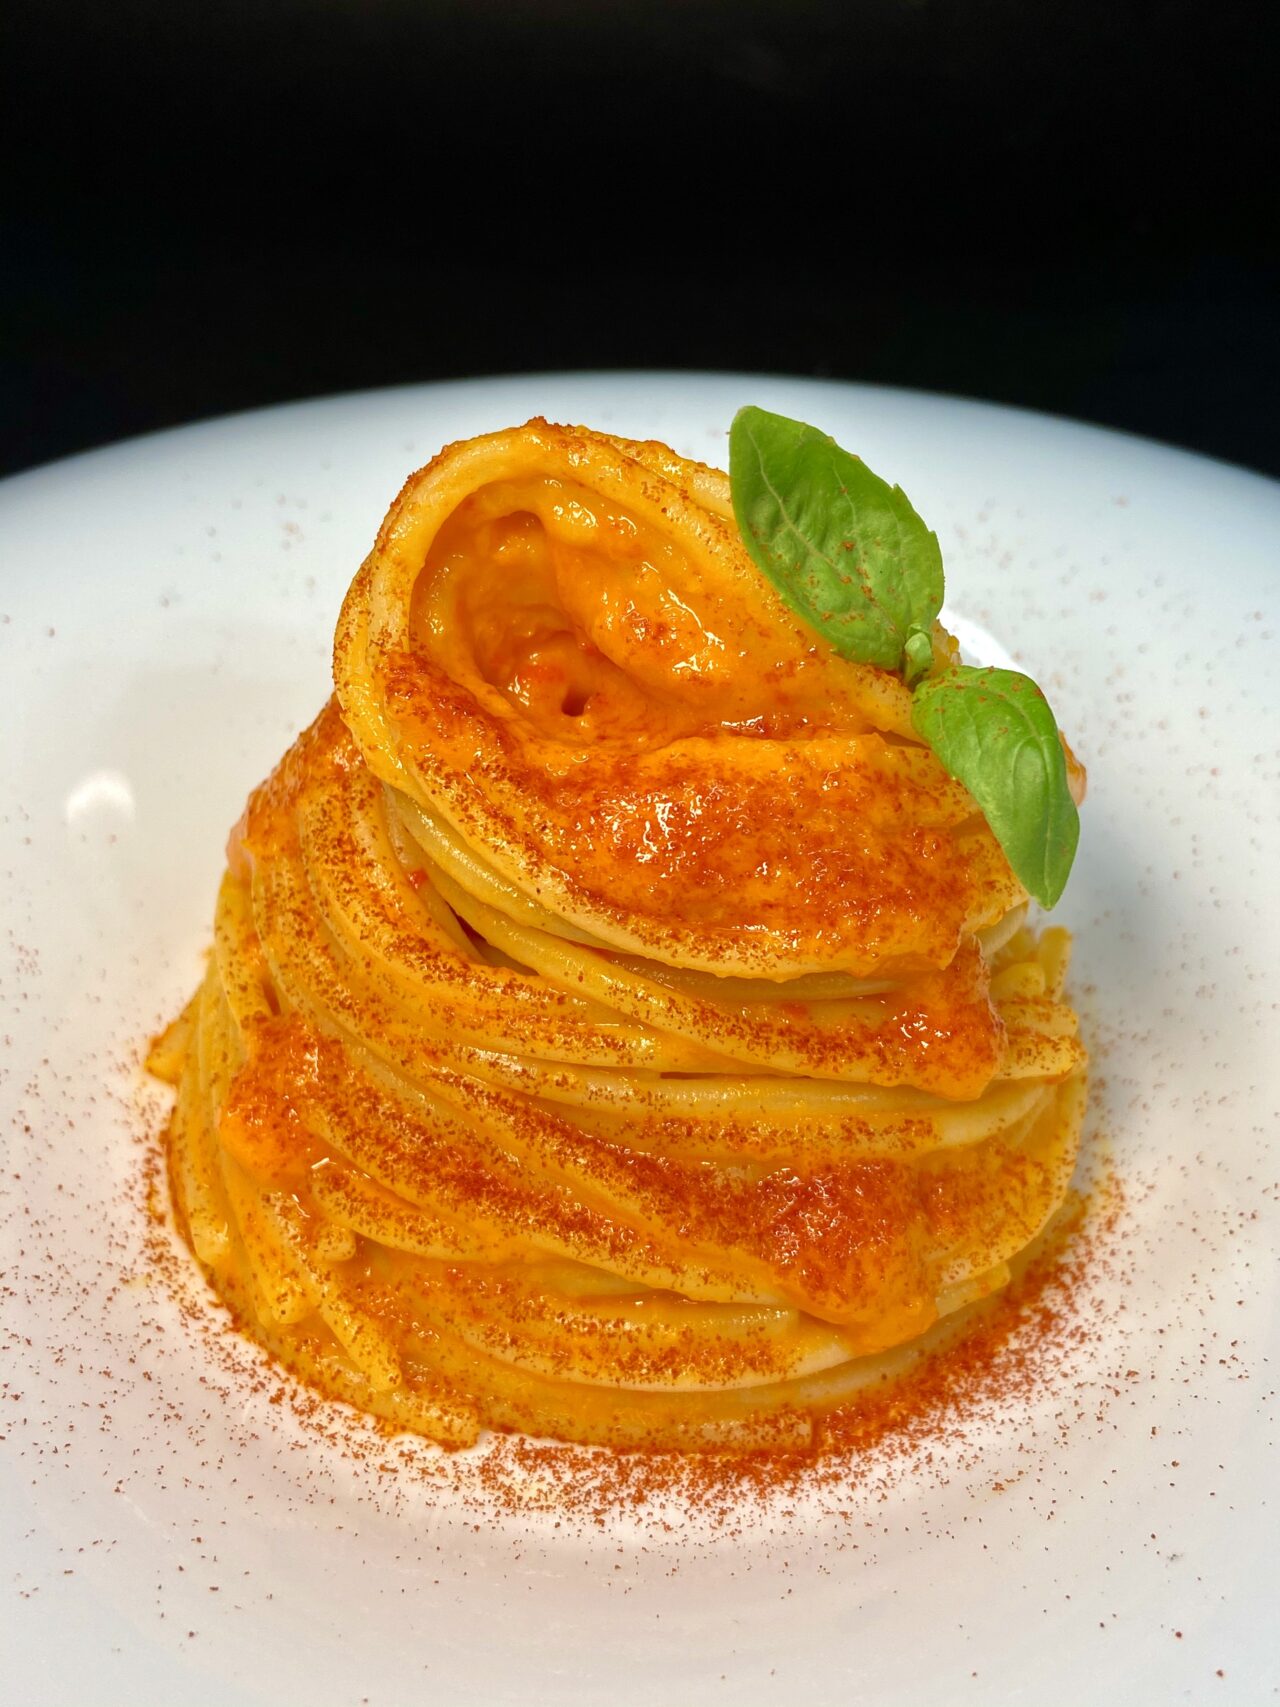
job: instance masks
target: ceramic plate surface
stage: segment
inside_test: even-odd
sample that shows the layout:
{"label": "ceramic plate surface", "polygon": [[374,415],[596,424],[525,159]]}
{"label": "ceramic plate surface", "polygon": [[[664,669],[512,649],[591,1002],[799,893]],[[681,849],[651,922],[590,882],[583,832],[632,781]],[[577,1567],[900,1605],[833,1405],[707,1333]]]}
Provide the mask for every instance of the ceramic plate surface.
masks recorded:
{"label": "ceramic plate surface", "polygon": [[[1280,669],[1280,499],[1270,482],[1145,442],[996,408],[881,390],[772,379],[635,375],[525,378],[383,392],[233,418],[79,457],[0,487],[0,635],[5,737],[0,746],[0,1269],[0,1541],[5,1699],[34,1704],[186,1704],[629,1703],[1260,1703],[1276,1690],[1277,1517],[1274,1443],[1280,1176]],[[1078,932],[1073,985],[1097,1064],[1091,1143],[1109,1148],[1124,1200],[1107,1254],[1081,1296],[1079,1329],[1037,1388],[887,1473],[869,1465],[846,1495],[751,1509],[717,1523],[682,1512],[555,1513],[533,1488],[504,1508],[475,1483],[476,1465],[364,1434],[327,1406],[308,1419],[250,1349],[218,1333],[206,1294],[157,1273],[144,1211],[145,1137],[164,1105],[138,1069],[143,1041],[195,984],[227,833],[246,797],[327,694],[329,645],[341,597],[403,477],[447,441],[546,413],[724,461],[729,418],[747,400],[819,423],[905,489],[943,541],[952,617],[972,655],[1020,662],[1043,682],[1091,775],[1081,852],[1060,916]]]}

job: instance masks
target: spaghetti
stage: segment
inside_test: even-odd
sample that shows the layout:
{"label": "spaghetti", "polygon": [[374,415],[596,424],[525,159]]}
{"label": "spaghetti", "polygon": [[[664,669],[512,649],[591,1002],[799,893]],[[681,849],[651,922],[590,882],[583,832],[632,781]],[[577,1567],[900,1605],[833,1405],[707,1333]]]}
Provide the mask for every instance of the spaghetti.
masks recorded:
{"label": "spaghetti", "polygon": [[176,1213],[198,1261],[244,1328],[305,1380],[394,1424],[458,1446],[490,1427],[623,1447],[806,1447],[821,1415],[904,1366],[968,1305],[994,1292],[1062,1204],[1076,1160],[1086,1061],[1063,990],[1067,933],[1027,929],[1024,895],[974,803],[912,733],[908,692],[889,672],[844,662],[792,615],[753,568],[734,527],[725,477],[663,448],[538,422],[450,447],[405,485],[345,600],[335,643],[335,696],[253,797],[231,841],[205,981],[150,1060],[178,1089],[167,1145]]}

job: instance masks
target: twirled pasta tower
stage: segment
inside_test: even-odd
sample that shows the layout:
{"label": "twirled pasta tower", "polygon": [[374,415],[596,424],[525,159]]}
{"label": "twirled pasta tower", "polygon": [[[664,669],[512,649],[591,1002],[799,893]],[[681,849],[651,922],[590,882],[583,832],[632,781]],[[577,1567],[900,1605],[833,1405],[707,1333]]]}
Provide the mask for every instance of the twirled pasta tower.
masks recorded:
{"label": "twirled pasta tower", "polygon": [[1074,1166],[1084,1095],[1084,1054],[1062,994],[1067,936],[1024,928],[1025,896],[973,802],[912,733],[908,692],[894,675],[843,661],[791,614],[748,559],[732,519],[726,477],[663,448],[539,422],[450,447],[405,485],[345,600],[335,647],[336,695],[254,796],[232,838],[208,974],[189,1008],[154,1048],[152,1067],[179,1085],[168,1148],[176,1212],[202,1267],[247,1331],[323,1391],[447,1444],[467,1444],[486,1426],[618,1446],[805,1446],[826,1411],[892,1369],[932,1323],[996,1289],[1062,1202]]}

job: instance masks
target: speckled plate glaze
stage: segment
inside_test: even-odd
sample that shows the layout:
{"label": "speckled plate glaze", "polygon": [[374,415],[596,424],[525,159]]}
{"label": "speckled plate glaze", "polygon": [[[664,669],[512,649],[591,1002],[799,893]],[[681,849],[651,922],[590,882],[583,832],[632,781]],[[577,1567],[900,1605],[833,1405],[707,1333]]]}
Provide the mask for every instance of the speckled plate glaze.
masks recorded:
{"label": "speckled plate glaze", "polygon": [[[0,1088],[5,1156],[0,1184],[0,1530],[5,1698],[25,1705],[310,1703],[762,1703],[1261,1702],[1277,1685],[1274,1425],[1278,1276],[1280,721],[1276,634],[1280,495],[1262,479],[1134,439],[964,402],[775,378],[600,375],[501,380],[354,396],[217,422],[71,460],[0,488],[0,637],[7,733],[0,747]],[[1045,684],[1091,775],[1081,855],[1060,915],[1078,931],[1073,985],[1097,1060],[1092,1146],[1108,1148],[1125,1203],[1070,1334],[1037,1385],[914,1455],[863,1467],[844,1492],[706,1516],[680,1509],[555,1508],[532,1470],[497,1498],[481,1463],[379,1438],[325,1405],[310,1413],[249,1348],[221,1333],[202,1286],[147,1243],[145,1142],[164,1106],[139,1073],[141,1043],[195,982],[226,833],[245,797],[327,693],[327,652],[340,599],[402,477],[446,441],[542,414],[669,442],[688,455],[722,461],[730,415],[745,400],[816,421],[904,486],[943,539],[954,624],[973,655],[1022,662]]]}

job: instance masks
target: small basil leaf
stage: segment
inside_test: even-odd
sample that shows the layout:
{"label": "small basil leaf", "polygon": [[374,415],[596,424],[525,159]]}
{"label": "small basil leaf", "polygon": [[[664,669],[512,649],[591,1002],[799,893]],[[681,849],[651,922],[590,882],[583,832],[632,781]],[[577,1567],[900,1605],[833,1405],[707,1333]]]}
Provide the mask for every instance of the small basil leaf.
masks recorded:
{"label": "small basil leaf", "polygon": [[898,670],[908,641],[916,630],[928,632],[942,605],[943,571],[939,544],[899,487],[892,487],[818,429],[749,405],[736,413],[730,432],[730,477],[734,513],[748,552],[788,605],[847,659]]}
{"label": "small basil leaf", "polygon": [[1027,891],[1046,908],[1053,907],[1066,885],[1078,839],[1078,814],[1068,786],[1065,756],[1054,716],[1041,690],[1029,677],[1010,670],[956,666],[919,684],[913,696],[913,726],[932,748],[946,771],[967,789],[984,813],[1013,870]]}

